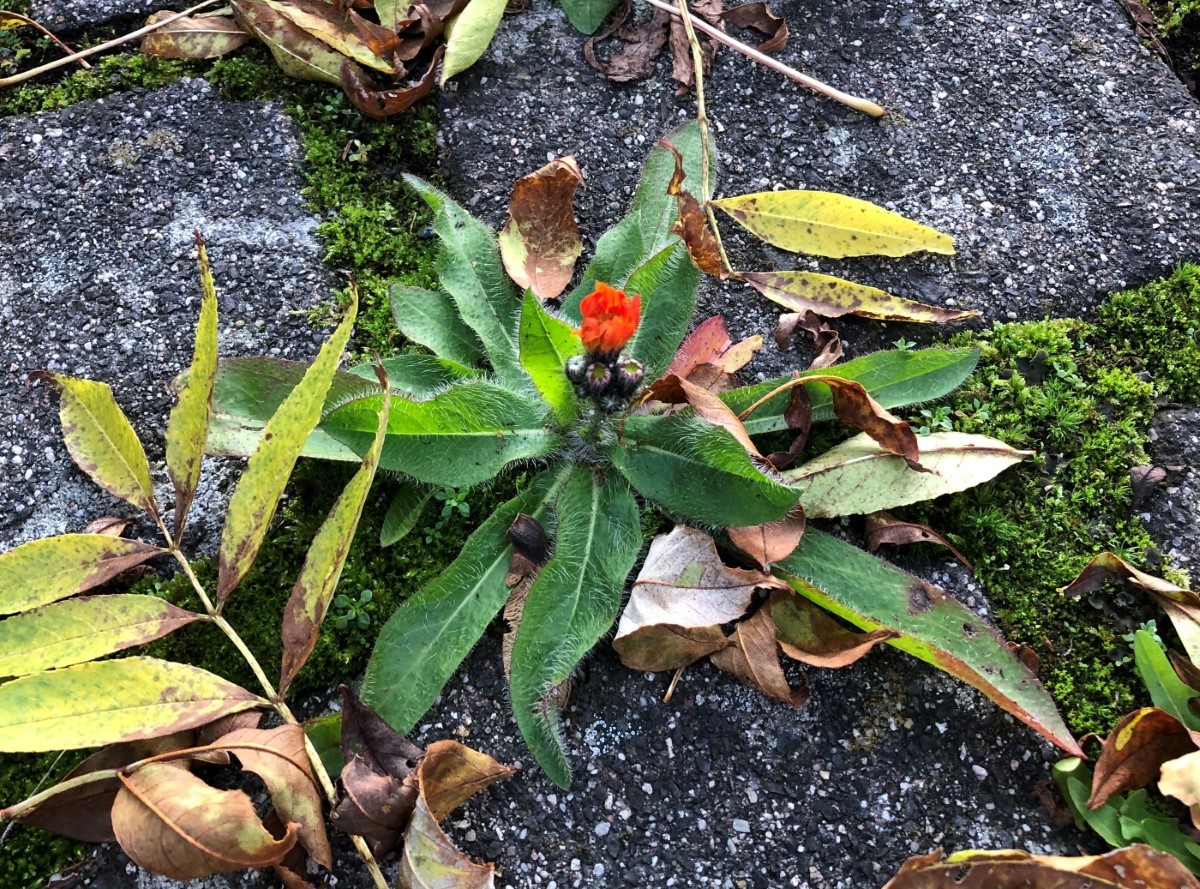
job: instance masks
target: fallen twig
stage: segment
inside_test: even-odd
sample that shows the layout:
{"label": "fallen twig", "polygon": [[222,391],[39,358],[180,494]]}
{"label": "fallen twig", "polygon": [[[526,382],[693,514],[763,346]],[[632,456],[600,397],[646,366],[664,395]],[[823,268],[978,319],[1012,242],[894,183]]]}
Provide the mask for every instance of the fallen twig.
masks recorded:
{"label": "fallen twig", "polygon": [[[0,14],[0,19],[16,20],[26,25],[34,27],[51,40],[69,55],[74,56],[76,52],[47,28],[31,18],[9,10],[2,10]],[[87,69],[92,67],[84,58],[77,58],[81,67]]]}

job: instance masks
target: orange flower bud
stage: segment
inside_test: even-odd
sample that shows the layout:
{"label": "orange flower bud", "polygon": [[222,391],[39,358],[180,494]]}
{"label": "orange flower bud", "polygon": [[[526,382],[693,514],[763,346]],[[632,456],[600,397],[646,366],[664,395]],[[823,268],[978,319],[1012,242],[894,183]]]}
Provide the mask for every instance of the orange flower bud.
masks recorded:
{"label": "orange flower bud", "polygon": [[604,283],[597,283],[594,291],[583,299],[580,306],[583,322],[578,334],[589,353],[604,356],[617,354],[633,335],[638,325],[640,314],[640,296],[627,297],[624,292]]}

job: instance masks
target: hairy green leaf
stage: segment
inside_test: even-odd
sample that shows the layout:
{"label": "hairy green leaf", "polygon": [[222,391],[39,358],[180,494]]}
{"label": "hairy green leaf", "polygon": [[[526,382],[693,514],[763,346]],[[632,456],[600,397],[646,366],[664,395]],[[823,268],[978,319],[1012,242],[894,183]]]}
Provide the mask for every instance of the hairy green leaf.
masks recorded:
{"label": "hairy green leaf", "polygon": [[527,490],[500,507],[467,540],[457,558],[442,574],[404,602],[382,628],[364,677],[361,699],[400,733],[407,733],[435,701],[441,689],[505,603],[510,591],[505,583],[512,548],[506,534],[519,513],[542,519],[564,481],[562,472],[541,474]]}
{"label": "hairy green leaf", "polygon": [[[878,352],[822,370],[799,372],[800,377],[824,374],[857,381],[884,408],[889,409],[933,400],[949,394],[969,377],[979,358],[978,350],[960,348]],[[787,429],[785,416],[791,397],[791,392],[784,392],[771,398],[742,422],[751,435]],[[793,378],[788,376],[720,393],[719,397],[739,414]],[[814,420],[828,420],[834,417],[831,394],[826,386],[814,385],[807,388],[812,406]]]}
{"label": "hairy green leaf", "polygon": [[174,528],[175,540],[180,539],[201,472],[201,464],[207,440],[217,362],[217,303],[215,287],[205,245],[197,234],[202,297],[200,316],[197,328],[192,362],[178,396],[178,401],[169,418],[166,433],[166,462],[175,491]]}
{"label": "hairy green leaf", "polygon": [[0,621],[0,677],[21,676],[88,661],[160,638],[202,617],[174,606],[164,600],[151,596],[121,594],[79,598],[53,604]]}
{"label": "hairy green leaf", "polygon": [[[427,401],[416,402],[398,399],[393,403],[380,467],[405,473],[427,484],[466,487],[493,478],[504,466],[515,460],[542,457],[552,452],[561,444],[561,437],[545,428],[548,406],[502,387],[481,380],[460,384]],[[373,424],[382,394],[354,400],[331,412],[321,427],[356,453],[365,452],[374,433]]]}
{"label": "hairy green leaf", "polygon": [[484,354],[477,336],[463,320],[454,302],[447,293],[402,285],[392,285],[389,292],[393,316],[401,332],[410,340],[428,348],[436,355],[469,367],[475,367],[482,361]]}
{"label": "hairy green leaf", "polygon": [[404,482],[396,493],[383,520],[380,535],[380,546],[385,547],[390,546],[402,539],[412,530],[434,492],[433,488],[413,482]]}
{"label": "hairy green leaf", "polygon": [[321,409],[353,327],[357,312],[357,300],[355,296],[336,331],[326,342],[298,385],[291,391],[267,423],[258,446],[252,455],[230,499],[219,550],[218,604],[223,602],[243,578],[255,560],[292,470],[310,434],[320,420]]}
{"label": "hairy green leaf", "polygon": [[1037,679],[991,626],[940,590],[843,541],[810,527],[795,552],[776,565],[775,572],[799,593],[867,632],[886,628],[900,633],[888,643],[966,682],[1069,753],[1081,755],[1080,748],[1067,729],[1052,700]]}
{"label": "hairy green leaf", "polygon": [[521,387],[527,385],[527,379],[519,364],[517,331],[520,300],[504,272],[494,232],[442,192],[416,177],[409,175],[404,179],[425,201],[434,212],[434,228],[443,243],[437,266],[441,285],[454,301],[463,320],[479,336],[498,379],[507,385]]}
{"label": "hairy green leaf", "polygon": [[144,657],[130,657],[122,659],[80,664],[17,678],[0,686],[0,752],[32,752],[85,748],[156,737],[204,725],[222,716],[269,704],[258,696],[200,668]]}
{"label": "hairy green leaf", "polygon": [[550,405],[559,424],[566,426],[575,417],[577,402],[573,387],[565,372],[566,359],[584,352],[582,343],[571,326],[548,313],[531,291],[526,291],[520,322],[520,360],[541,396]]}
{"label": "hairy green leaf", "polygon": [[558,725],[558,713],[552,690],[569,677],[579,661],[615,621],[626,579],[642,546],[638,508],[626,482],[618,477],[598,478],[589,467],[575,467],[555,505],[557,531],[553,556],[530,587],[516,632],[511,659],[511,696],[516,720],[536,759],[554,782],[565,788],[570,784],[570,773]]}
{"label": "hairy green leaf", "polygon": [[631,274],[625,286],[628,293],[641,295],[642,315],[638,327],[625,351],[642,362],[647,381],[656,379],[669,365],[686,333],[695,308],[700,274],[681,241],[658,253]]}
{"label": "hairy green leaf", "polygon": [[687,413],[662,416],[634,415],[624,423],[621,442],[605,449],[614,465],[641,494],[688,521],[718,527],[750,526],[782,518],[796,503],[801,492],[763,473],[752,461],[745,448],[727,430]]}
{"label": "hairy green leaf", "polygon": [[18,613],[57,601],[98,586],[157,555],[165,555],[167,551],[141,542],[102,534],[68,534],[31,541],[0,555],[0,614]]}

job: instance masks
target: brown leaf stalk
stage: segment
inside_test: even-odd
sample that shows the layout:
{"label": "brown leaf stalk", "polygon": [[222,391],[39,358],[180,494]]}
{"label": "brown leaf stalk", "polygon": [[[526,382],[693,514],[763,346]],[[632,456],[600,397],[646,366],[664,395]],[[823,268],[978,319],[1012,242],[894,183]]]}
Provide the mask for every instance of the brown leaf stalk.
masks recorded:
{"label": "brown leaf stalk", "polygon": [[[175,543],[166,526],[159,520],[160,530],[170,544],[170,551],[177,561],[211,619],[221,630],[240,653],[260,684],[275,710],[284,721],[291,724],[300,724],[298,720],[275,688],[256,658],[237,632],[219,612],[192,569],[186,557]],[[327,772],[314,745],[305,733],[305,748],[314,774],[331,806],[337,804],[337,794],[331,778]],[[377,889],[389,889],[388,883],[368,845],[361,836],[351,835],[351,841],[362,859]]]}
{"label": "brown leaf stalk", "polygon": [[[885,117],[887,110],[875,103],[846,93],[801,73],[745,44],[703,21],[694,21],[694,26],[716,41],[777,72],[815,91],[847,106],[876,118]],[[682,16],[679,10],[662,0],[645,0],[652,6],[677,16]]]}
{"label": "brown leaf stalk", "polygon": [[201,9],[216,5],[224,0],[202,0],[204,1],[181,12],[114,39],[6,78],[0,78],[0,88],[15,85],[40,75],[124,44],[185,17]]}
{"label": "brown leaf stalk", "polygon": [[689,42],[694,68],[694,79],[697,103],[697,120],[701,138],[701,190],[700,199],[706,211],[723,267],[733,275],[733,270],[725,250],[715,216],[715,212],[709,203],[710,196],[712,143],[705,103],[703,58],[699,41],[696,35],[687,0],[678,0],[678,10],[668,10],[681,18]]}

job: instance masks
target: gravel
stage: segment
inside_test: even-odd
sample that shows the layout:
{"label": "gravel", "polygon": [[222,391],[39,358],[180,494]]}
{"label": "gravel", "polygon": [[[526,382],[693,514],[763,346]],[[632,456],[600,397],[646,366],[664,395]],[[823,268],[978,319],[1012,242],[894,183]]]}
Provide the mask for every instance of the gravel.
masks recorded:
{"label": "gravel", "polygon": [[[304,207],[295,168],[300,152],[293,124],[274,105],[223,102],[206,81],[185,80],[160,91],[116,95],[54,113],[0,120],[0,214],[5,232],[0,241],[0,475],[0,550],[37,537],[79,530],[102,515],[133,515],[132,508],[101,491],[73,466],[62,441],[55,394],[28,375],[39,368],[109,383],[146,447],[165,504],[173,499],[163,471],[162,432],[171,403],[170,380],[188,364],[200,300],[193,232],[197,228],[207,240],[220,300],[220,346],[223,354],[269,353],[283,357],[312,357],[324,335],[304,321],[303,310],[330,300],[333,276],[320,264],[322,251],[313,234],[317,221]],[[212,471],[193,509],[193,545],[210,548],[221,520],[219,495],[230,475]]]}
{"label": "gravel", "polygon": [[1150,496],[1141,517],[1154,540],[1163,553],[1192,577],[1194,586],[1200,579],[1200,410],[1193,407],[1161,411],[1157,416],[1151,430],[1151,457],[1156,465],[1174,469]]}

